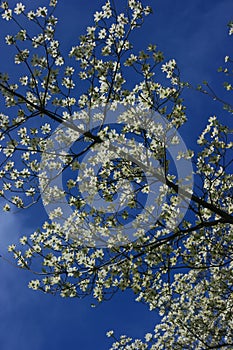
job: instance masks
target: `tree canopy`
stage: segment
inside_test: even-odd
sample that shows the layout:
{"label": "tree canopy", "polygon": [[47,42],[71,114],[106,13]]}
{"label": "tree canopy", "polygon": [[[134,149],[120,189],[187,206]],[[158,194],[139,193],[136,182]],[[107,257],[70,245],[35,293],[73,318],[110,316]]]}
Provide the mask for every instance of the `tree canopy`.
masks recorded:
{"label": "tree canopy", "polygon": [[[109,0],[95,13],[93,22],[68,53],[62,52],[59,40],[56,36],[56,0],[51,0],[48,6],[35,8],[18,2],[12,7],[5,0],[1,4],[1,18],[10,23],[10,33],[5,38],[6,44],[11,46],[14,53],[15,75],[0,72],[1,109],[0,114],[0,193],[4,203],[3,210],[25,209],[42,201],[48,214],[48,220],[29,236],[22,236],[18,246],[13,244],[9,246],[17,265],[35,274],[28,288],[65,297],[82,298],[91,294],[95,302],[107,301],[119,290],[133,289],[137,301],[147,304],[150,310],[157,309],[162,321],[155,326],[154,334],[148,332],[142,340],[122,336],[118,338],[111,330],[106,334],[113,339],[112,349],[229,349],[233,347],[233,254],[232,139],[232,132],[227,117],[225,123],[217,116],[211,115],[203,132],[197,136],[197,146],[188,150],[178,130],[189,121],[183,96],[186,90],[196,90],[223,105],[223,113],[232,117],[232,105],[219,98],[207,82],[195,88],[188,82],[182,81],[182,74],[175,59],[166,60],[154,42],[137,53],[134,48],[135,32],[140,31],[147,16],[152,15],[152,9],[142,1],[128,0],[121,6]],[[225,89],[231,93],[232,59],[226,55],[225,66],[218,70],[226,76]],[[233,21],[229,25],[229,35],[233,35]]]}

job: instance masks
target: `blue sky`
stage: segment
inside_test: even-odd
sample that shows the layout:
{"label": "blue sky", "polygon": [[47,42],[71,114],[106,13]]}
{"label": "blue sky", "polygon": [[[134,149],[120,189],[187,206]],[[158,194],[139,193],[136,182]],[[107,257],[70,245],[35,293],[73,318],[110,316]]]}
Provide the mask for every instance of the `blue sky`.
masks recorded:
{"label": "blue sky", "polygon": [[[0,265],[1,282],[0,293],[1,322],[0,329],[0,348],[4,350],[19,349],[17,350],[42,349],[59,350],[64,349],[103,350],[107,349],[110,343],[105,336],[105,332],[110,329],[115,329],[118,334],[127,334],[142,338],[145,332],[152,331],[157,318],[155,313],[149,312],[146,306],[135,302],[132,293],[119,293],[112,300],[101,305],[94,309],[90,307],[91,299],[71,300],[54,297],[29,290],[26,285],[32,276],[28,273],[20,270],[1,260]],[[180,68],[183,79],[195,84],[201,83],[204,79],[208,81],[223,95],[223,91],[219,86],[221,79],[220,74],[216,72],[218,67],[223,64],[225,55],[232,55],[232,43],[228,37],[227,30],[227,24],[233,17],[233,0],[195,0],[187,2],[186,0],[165,0],[161,1],[151,0],[147,3],[153,7],[154,14],[148,17],[141,33],[138,32],[135,47],[142,50],[148,43],[156,43],[167,59],[175,58]],[[102,5],[104,1],[87,0],[83,2],[75,0],[61,1],[56,15],[61,19],[57,34],[66,50],[76,43],[78,36],[84,32],[86,25],[92,24],[92,14]],[[211,114],[217,113],[225,118],[229,118],[216,103],[196,92],[186,94],[186,102],[189,121],[181,131],[181,135],[189,147],[191,147]],[[16,214],[8,214],[0,213],[1,252],[5,252],[8,244],[16,242],[18,237],[26,233],[30,233],[37,228],[47,215],[41,205],[34,209]],[[3,60],[0,64],[0,68],[9,66],[6,55],[1,53]],[[2,52],[2,38],[0,34],[1,46]],[[46,4],[45,0],[40,4]]]}

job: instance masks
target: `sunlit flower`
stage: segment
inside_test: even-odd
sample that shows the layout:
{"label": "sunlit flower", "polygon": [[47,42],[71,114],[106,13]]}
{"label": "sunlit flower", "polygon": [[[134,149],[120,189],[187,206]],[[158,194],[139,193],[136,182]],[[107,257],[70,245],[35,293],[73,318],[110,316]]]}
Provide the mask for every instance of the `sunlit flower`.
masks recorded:
{"label": "sunlit flower", "polygon": [[2,14],[2,18],[8,21],[12,19],[12,10],[10,9],[6,9],[8,10],[4,10],[6,11]]}
{"label": "sunlit flower", "polygon": [[23,13],[25,9],[25,5],[24,5],[20,2],[21,3],[17,3],[14,10],[14,13],[18,15],[22,13],[22,11]]}

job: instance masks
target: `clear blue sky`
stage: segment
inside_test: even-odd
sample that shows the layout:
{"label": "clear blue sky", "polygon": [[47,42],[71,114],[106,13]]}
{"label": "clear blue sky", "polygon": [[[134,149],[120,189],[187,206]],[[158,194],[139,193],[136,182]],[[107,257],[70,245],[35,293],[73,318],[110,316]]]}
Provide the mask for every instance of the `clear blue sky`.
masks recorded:
{"label": "clear blue sky", "polygon": [[[95,350],[107,350],[110,343],[105,336],[106,331],[113,328],[119,334],[127,334],[142,338],[145,332],[152,331],[157,318],[155,313],[149,312],[146,306],[135,302],[132,293],[119,293],[112,300],[92,309],[90,299],[80,300],[76,299],[72,300],[54,297],[29,290],[27,284],[31,277],[29,273],[19,270],[0,260],[0,272],[1,276],[0,299],[1,320],[0,331],[0,349],[7,350],[39,350],[43,349],[56,350],[70,349]],[[232,44],[227,34],[227,24],[233,17],[233,0],[165,0],[161,1],[149,0],[148,4],[153,7],[154,14],[148,17],[141,33],[138,32],[136,47],[142,50],[148,43],[156,43],[167,59],[175,58],[180,68],[183,79],[189,81],[195,85],[205,80],[213,84],[220,94],[222,90],[217,87],[221,79],[216,71],[219,66],[223,64],[225,55],[232,54]],[[86,0],[86,1],[69,0],[61,1],[56,15],[61,19],[58,28],[58,36],[67,50],[76,43],[78,36],[84,32],[86,25],[92,24],[92,14],[102,5],[103,1]],[[38,207],[16,215],[0,213],[1,252],[6,250],[7,244],[17,241],[17,237],[26,233],[30,233],[37,228],[46,216],[43,208],[40,204]],[[208,99],[197,93],[187,94],[188,118],[188,125],[181,130],[181,134],[188,146],[192,147],[199,133],[203,128],[209,116],[215,113],[222,113],[221,108],[214,104]],[[8,66],[7,57],[1,54],[0,72],[2,69],[1,64]],[[46,4],[45,0],[40,4]]]}

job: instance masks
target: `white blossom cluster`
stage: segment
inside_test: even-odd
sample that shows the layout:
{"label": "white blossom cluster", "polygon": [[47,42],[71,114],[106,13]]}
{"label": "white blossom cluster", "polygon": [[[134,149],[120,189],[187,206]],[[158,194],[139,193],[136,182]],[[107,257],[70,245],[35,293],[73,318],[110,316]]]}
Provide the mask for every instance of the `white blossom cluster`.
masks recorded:
{"label": "white blossom cluster", "polygon": [[[198,138],[199,155],[192,150],[183,149],[176,130],[188,120],[181,92],[189,85],[182,82],[175,58],[165,62],[162,54],[153,43],[139,53],[134,51],[131,33],[141,28],[145,17],[151,13],[151,8],[137,0],[126,0],[126,11],[119,12],[112,1],[108,0],[94,15],[93,23],[73,46],[67,56],[60,52],[61,45],[55,34],[58,20],[55,16],[57,1],[51,0],[47,6],[26,5],[20,2],[13,5],[3,1],[0,10],[2,20],[18,25],[18,31],[6,36],[5,43],[15,51],[14,62],[18,74],[14,81],[5,73],[0,73],[0,92],[10,112],[0,111],[0,147],[1,157],[0,180],[0,196],[6,201],[3,210],[7,211],[35,204],[43,195],[44,205],[51,205],[48,219],[39,230],[20,239],[20,248],[13,244],[8,247],[18,266],[35,273],[36,278],[29,282],[29,288],[66,297],[81,297],[92,295],[96,303],[109,299],[119,290],[132,289],[138,302],[146,303],[150,310],[157,310],[163,320],[141,340],[122,335],[118,339],[113,331],[106,333],[113,341],[111,349],[208,349],[233,347],[232,339],[233,329],[232,317],[233,247],[232,217],[233,207],[232,176],[230,172],[233,146],[230,127],[224,126],[217,116],[211,116],[205,129]],[[185,165],[193,161],[195,184],[193,193],[188,185],[193,174],[180,177],[178,163]],[[119,105],[127,109],[114,121],[121,125],[121,130],[105,124],[108,114],[116,112]],[[105,205],[96,208],[93,204],[97,192]],[[133,239],[127,239],[123,232],[124,227],[133,231]],[[83,80],[88,89],[78,95],[77,88]],[[68,176],[62,185],[55,181],[67,171]],[[166,120],[165,125],[155,120],[156,112]],[[224,84],[227,94],[232,92],[231,81]],[[188,214],[185,219],[182,211],[190,201]],[[231,105],[223,102],[225,111],[232,113]],[[223,67],[222,72],[230,79],[230,69]],[[207,94],[208,83],[197,89]],[[231,57],[225,56],[225,65],[232,65]],[[142,201],[152,195],[154,199],[147,205]],[[64,210],[63,201],[68,202],[69,214]],[[170,150],[179,149],[174,160]],[[129,82],[127,77],[130,71],[134,78]],[[116,196],[119,200],[119,207],[114,203]],[[82,161],[88,153],[88,162]],[[232,22],[228,33],[232,35]],[[97,240],[104,245],[95,246]],[[95,124],[100,128],[93,132]],[[143,119],[145,110],[148,118]],[[133,216],[137,209],[139,215]],[[153,193],[152,186],[157,186]],[[121,210],[123,204],[127,209]]]}

